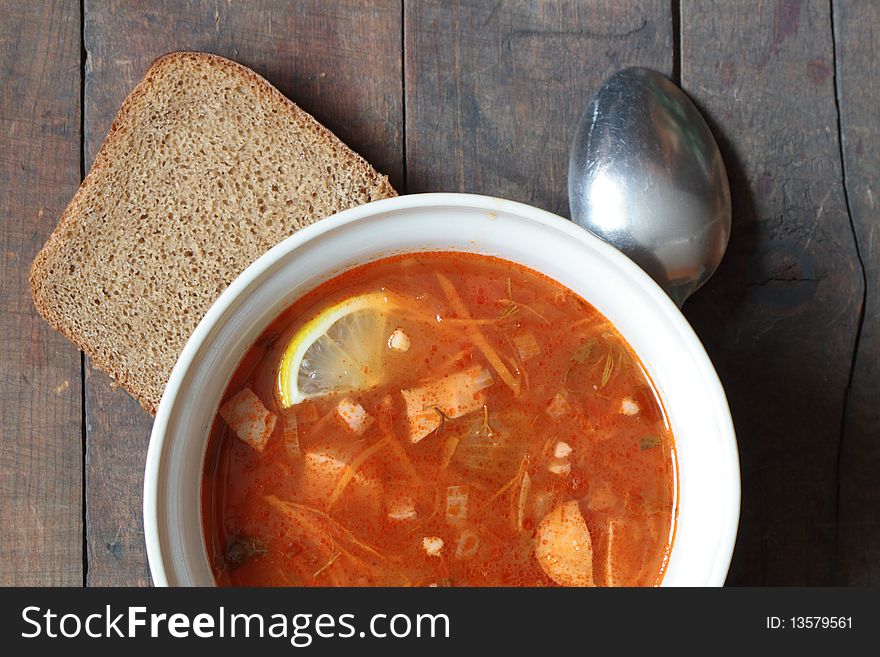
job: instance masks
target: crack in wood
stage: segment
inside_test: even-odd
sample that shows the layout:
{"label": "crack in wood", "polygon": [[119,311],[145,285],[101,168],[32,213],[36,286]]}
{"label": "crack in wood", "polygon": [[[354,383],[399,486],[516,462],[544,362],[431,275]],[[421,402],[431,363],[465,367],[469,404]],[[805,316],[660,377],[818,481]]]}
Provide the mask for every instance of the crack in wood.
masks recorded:
{"label": "crack in wood", "polygon": [[[89,561],[88,556],[87,490],[87,463],[88,433],[86,387],[86,358],[84,353],[80,350],[80,365],[81,443],[82,487],[81,496],[82,540],[82,587],[88,586]],[[85,167],[85,83],[87,56],[85,41],[85,0],[80,0],[80,83],[79,87],[80,117],[80,180],[84,179],[86,174]]]}
{"label": "crack in wood", "polygon": [[[853,237],[856,254],[862,281],[862,292],[858,310],[855,337],[848,381],[844,394],[843,409],[837,447],[835,503],[835,544],[838,551],[840,538],[841,483],[842,459],[846,427],[854,376],[856,369],[861,337],[866,315],[866,303],[868,296],[868,279],[858,233],[856,229],[851,208],[845,151],[843,121],[841,109],[839,84],[840,70],[839,66],[840,54],[838,50],[834,5],[836,0],[829,0],[829,19],[831,30],[834,99],[837,118],[838,147],[840,160],[843,192],[847,216]],[[832,581],[836,580],[837,559],[832,565]]]}

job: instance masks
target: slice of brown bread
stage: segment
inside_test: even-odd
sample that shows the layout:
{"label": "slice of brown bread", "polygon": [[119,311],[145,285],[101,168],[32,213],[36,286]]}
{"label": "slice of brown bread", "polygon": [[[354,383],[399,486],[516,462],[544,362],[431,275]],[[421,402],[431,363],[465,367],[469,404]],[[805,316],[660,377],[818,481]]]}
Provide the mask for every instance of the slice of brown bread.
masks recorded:
{"label": "slice of brown bread", "polygon": [[154,414],[177,356],[204,313],[231,281],[263,252],[303,226],[347,208],[397,194],[386,179],[314,119],[250,69],[218,56],[178,51],[157,59],[123,104],[86,178],[62,215],[59,224],[32,265],[30,280],[35,304],[40,314]]}

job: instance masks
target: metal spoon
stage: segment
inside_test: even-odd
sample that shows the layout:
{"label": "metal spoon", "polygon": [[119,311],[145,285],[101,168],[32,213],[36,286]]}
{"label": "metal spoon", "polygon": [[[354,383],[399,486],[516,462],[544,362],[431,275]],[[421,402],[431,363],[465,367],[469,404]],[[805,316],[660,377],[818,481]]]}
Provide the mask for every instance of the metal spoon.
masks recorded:
{"label": "metal spoon", "polygon": [[656,72],[642,68],[626,68],[607,79],[592,100],[582,118],[571,151],[568,179],[570,207],[573,221],[619,249],[639,265],[680,305],[714,273],[726,249],[731,229],[730,191],[722,157],[706,122],[691,101],[674,83]]}

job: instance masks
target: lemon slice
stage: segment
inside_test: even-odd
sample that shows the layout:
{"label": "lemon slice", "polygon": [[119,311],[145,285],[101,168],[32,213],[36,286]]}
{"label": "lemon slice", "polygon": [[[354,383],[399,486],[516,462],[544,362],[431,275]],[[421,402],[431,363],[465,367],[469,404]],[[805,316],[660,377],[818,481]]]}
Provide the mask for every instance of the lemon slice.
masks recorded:
{"label": "lemon slice", "polygon": [[383,348],[387,340],[386,330],[387,316],[392,307],[385,293],[369,293],[348,298],[325,309],[299,329],[290,340],[281,359],[278,375],[277,389],[282,406],[288,407],[308,399],[334,393],[343,393],[370,389],[381,382]]}

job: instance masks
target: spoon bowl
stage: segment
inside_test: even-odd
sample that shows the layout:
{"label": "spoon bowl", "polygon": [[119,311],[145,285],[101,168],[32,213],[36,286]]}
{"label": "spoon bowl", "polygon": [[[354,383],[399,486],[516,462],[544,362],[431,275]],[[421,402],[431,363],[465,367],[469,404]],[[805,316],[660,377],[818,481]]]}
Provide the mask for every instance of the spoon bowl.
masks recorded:
{"label": "spoon bowl", "polygon": [[573,221],[619,249],[646,271],[679,306],[712,275],[722,258],[729,239],[731,224],[730,192],[724,164],[715,139],[697,108],[675,84],[656,72],[642,68],[626,68],[609,77],[594,96],[584,114],[574,140],[569,165],[569,199]]}

